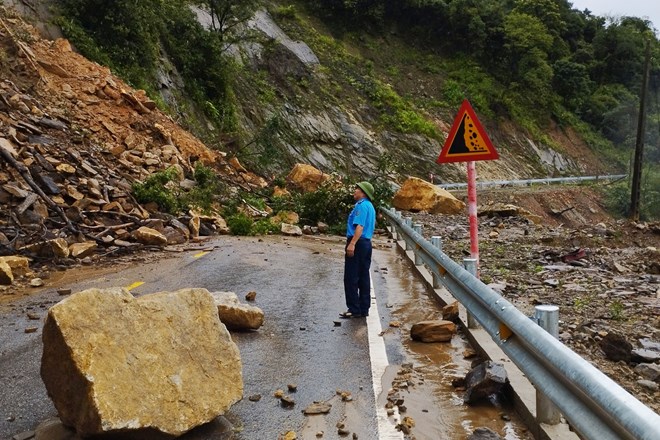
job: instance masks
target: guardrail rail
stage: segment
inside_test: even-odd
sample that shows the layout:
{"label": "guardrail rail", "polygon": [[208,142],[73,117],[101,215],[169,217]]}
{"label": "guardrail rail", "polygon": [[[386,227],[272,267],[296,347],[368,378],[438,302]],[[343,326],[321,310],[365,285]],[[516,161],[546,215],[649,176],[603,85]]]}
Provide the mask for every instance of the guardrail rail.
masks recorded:
{"label": "guardrail rail", "polygon": [[596,368],[536,324],[513,305],[443,253],[438,238],[434,237],[434,245],[422,237],[418,226],[416,232],[412,226],[412,217],[403,218],[400,212],[384,209],[383,213],[391,224],[398,240],[405,240],[407,250],[414,251],[417,264],[425,264],[438,282],[442,283],[467,310],[470,317],[478,322],[532,383],[536,389],[554,403],[575,430],[585,438],[595,440],[623,439],[650,440],[660,440],[660,416],[634,397]]}
{"label": "guardrail rail", "polygon": [[[543,184],[580,183],[590,181],[614,181],[623,179],[627,177],[626,173],[621,175],[587,176],[566,177],[552,178],[527,179],[515,180],[507,180],[489,181],[477,182],[477,187],[491,187],[496,186],[500,187],[513,186],[530,186],[536,184]],[[467,187],[467,183],[447,183],[445,184],[437,184],[437,186],[443,189],[459,189]]]}

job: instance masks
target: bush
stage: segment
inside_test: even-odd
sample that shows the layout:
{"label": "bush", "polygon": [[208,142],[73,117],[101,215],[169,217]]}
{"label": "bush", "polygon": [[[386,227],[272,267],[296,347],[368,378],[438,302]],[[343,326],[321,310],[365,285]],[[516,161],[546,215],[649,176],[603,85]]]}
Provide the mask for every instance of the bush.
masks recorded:
{"label": "bush", "polygon": [[151,175],[143,182],[138,182],[133,184],[132,189],[134,196],[139,203],[156,203],[161,211],[173,214],[180,212],[182,207],[179,199],[179,195],[171,189],[168,185],[176,179],[177,173],[175,168],[169,168]]}
{"label": "bush", "polygon": [[229,229],[232,235],[247,236],[252,233],[253,221],[249,216],[243,213],[238,213],[226,219]]}

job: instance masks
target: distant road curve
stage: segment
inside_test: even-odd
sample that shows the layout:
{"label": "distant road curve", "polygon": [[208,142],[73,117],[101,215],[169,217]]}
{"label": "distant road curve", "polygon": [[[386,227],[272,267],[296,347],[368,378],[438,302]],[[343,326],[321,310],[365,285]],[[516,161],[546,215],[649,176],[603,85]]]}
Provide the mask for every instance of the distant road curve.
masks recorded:
{"label": "distant road curve", "polygon": [[[477,187],[483,188],[488,187],[524,186],[529,186],[537,184],[543,184],[547,185],[554,184],[579,183],[590,181],[614,181],[621,180],[627,177],[626,173],[619,175],[585,176],[535,179],[511,180],[502,180],[477,182]],[[445,184],[437,184],[440,188],[447,189],[459,189],[467,187],[467,183],[447,183]]]}

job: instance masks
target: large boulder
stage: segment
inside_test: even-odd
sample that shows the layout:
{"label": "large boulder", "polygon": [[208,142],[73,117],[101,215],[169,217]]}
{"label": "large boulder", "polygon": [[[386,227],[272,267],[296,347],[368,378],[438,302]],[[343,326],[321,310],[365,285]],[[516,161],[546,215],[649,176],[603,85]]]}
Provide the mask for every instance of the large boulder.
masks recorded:
{"label": "large boulder", "polygon": [[450,342],[457,330],[456,326],[453,322],[442,320],[431,320],[427,321],[423,321],[413,325],[411,329],[411,339],[427,343],[438,342]]}
{"label": "large boulder", "polygon": [[309,192],[316,191],[320,185],[332,179],[330,175],[324,173],[311,165],[298,163],[294,167],[287,177],[287,181],[288,183],[304,192]]}
{"label": "large boulder", "polygon": [[417,212],[424,211],[434,214],[456,214],[463,213],[465,209],[465,204],[461,201],[457,199],[449,192],[419,178],[409,177],[404,183],[394,197],[392,203],[395,208],[402,210]]}
{"label": "large boulder", "polygon": [[281,233],[286,236],[301,236],[304,234],[303,233],[302,229],[298,226],[286,223],[282,223],[281,226]]}
{"label": "large boulder", "polygon": [[627,340],[625,336],[612,332],[610,332],[604,336],[599,343],[599,345],[605,356],[608,359],[616,362],[622,360],[630,363],[632,355],[632,344]]}
{"label": "large boulder", "polygon": [[4,261],[0,260],[0,285],[10,285],[13,283],[14,279],[13,273],[11,267]]}
{"label": "large boulder", "polygon": [[177,436],[222,414],[242,397],[243,387],[240,354],[225,326],[220,322],[213,298],[207,291],[196,289],[157,293],[135,298],[126,289],[91,289],[72,295],[49,309],[43,331],[43,353],[41,365],[41,377],[63,423],[74,428],[81,437],[110,433],[129,434],[135,438],[146,438],[153,435]]}
{"label": "large boulder", "polygon": [[80,243],[74,243],[69,246],[70,256],[77,258],[82,259],[93,254],[97,248],[97,243],[93,241],[87,241]]}
{"label": "large boulder", "polygon": [[213,292],[212,295],[218,310],[219,317],[222,323],[232,330],[256,330],[262,326],[264,321],[264,312],[259,308],[248,304],[240,303],[236,294],[232,292]]}

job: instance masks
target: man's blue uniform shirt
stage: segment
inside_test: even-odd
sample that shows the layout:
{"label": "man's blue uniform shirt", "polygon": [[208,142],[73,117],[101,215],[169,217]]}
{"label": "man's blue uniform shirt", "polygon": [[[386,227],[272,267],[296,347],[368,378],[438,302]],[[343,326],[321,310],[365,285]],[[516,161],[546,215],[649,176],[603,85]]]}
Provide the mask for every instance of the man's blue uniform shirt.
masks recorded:
{"label": "man's blue uniform shirt", "polygon": [[352,237],[355,233],[355,226],[360,225],[364,228],[361,237],[367,239],[371,239],[375,229],[375,225],[376,213],[373,204],[366,198],[361,198],[355,205],[348,218],[347,227],[347,237]]}

